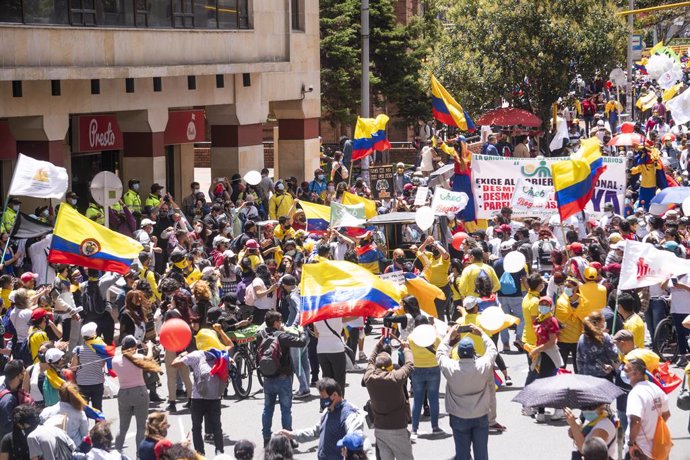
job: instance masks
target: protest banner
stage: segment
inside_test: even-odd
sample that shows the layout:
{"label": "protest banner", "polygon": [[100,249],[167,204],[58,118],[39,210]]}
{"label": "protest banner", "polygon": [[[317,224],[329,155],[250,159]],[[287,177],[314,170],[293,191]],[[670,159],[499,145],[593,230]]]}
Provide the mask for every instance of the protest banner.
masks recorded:
{"label": "protest banner", "polygon": [[522,179],[519,179],[515,187],[515,191],[509,205],[515,214],[519,214],[523,213],[535,216],[549,216],[554,213],[554,209],[548,206],[554,202],[554,187],[533,184]]}
{"label": "protest banner", "polygon": [[429,188],[424,186],[419,186],[416,193],[415,198],[413,205],[416,206],[422,206],[426,205],[427,200],[429,192]]}
{"label": "protest banner", "polygon": [[373,166],[369,168],[370,182],[372,185],[372,193],[374,199],[388,199],[392,197],[393,191],[393,165],[385,165],[383,166]]}
{"label": "protest banner", "polygon": [[431,207],[435,215],[444,215],[449,212],[457,213],[463,210],[467,205],[469,198],[464,192],[455,192],[444,189],[440,187],[436,187],[433,197]]}
{"label": "protest banner", "polygon": [[[472,185],[476,208],[476,218],[481,219],[490,219],[504,207],[509,207],[515,192],[515,187],[520,179],[535,185],[553,188],[551,173],[551,165],[558,161],[566,160],[568,157],[536,158],[506,158],[474,154],[472,160]],[[597,182],[592,199],[585,209],[600,217],[604,203],[611,202],[617,214],[623,214],[626,180],[626,159],[622,157],[602,157],[606,169]],[[513,217],[521,217],[539,215],[529,211],[514,210]],[[553,213],[557,213],[557,205],[553,196],[546,206]]]}
{"label": "protest banner", "polygon": [[384,280],[390,281],[399,286],[405,286],[405,277],[402,271],[389,272],[391,273],[380,274],[379,277]]}

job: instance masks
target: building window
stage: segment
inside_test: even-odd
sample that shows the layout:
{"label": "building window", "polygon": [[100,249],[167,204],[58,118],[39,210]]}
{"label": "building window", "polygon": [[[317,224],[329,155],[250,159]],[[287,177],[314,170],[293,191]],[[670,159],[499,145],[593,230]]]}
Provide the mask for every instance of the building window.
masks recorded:
{"label": "building window", "polygon": [[291,26],[292,30],[304,31],[304,0],[290,0],[291,8]]}
{"label": "building window", "polygon": [[172,9],[173,27],[180,28],[193,28],[195,24],[194,21],[194,0],[172,0]]}
{"label": "building window", "polygon": [[247,0],[207,0],[207,4],[205,7],[207,11],[207,28],[233,29],[245,29],[249,28],[248,11],[248,4]]}
{"label": "building window", "polygon": [[96,0],[70,0],[70,22],[72,25],[85,26],[94,26],[97,24],[96,19]]}
{"label": "building window", "polygon": [[134,4],[134,25],[137,27],[149,27],[149,4],[148,0],[133,0]]}

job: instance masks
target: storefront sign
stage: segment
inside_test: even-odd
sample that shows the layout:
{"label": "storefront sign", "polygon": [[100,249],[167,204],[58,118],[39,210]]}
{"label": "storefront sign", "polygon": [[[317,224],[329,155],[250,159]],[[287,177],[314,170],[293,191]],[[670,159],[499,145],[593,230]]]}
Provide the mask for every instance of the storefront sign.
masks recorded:
{"label": "storefront sign", "polygon": [[123,135],[119,128],[116,115],[84,115],[78,117],[78,152],[91,152],[96,151],[119,150],[123,149]]}
{"label": "storefront sign", "polygon": [[444,215],[450,212],[456,214],[461,211],[467,206],[469,199],[466,193],[460,192],[455,192],[444,189],[440,187],[436,187],[433,197],[431,207],[435,215]]}
{"label": "storefront sign", "polygon": [[184,110],[180,111],[170,111],[164,135],[164,141],[166,145],[199,142],[206,140],[206,135],[205,114],[204,110]]}
{"label": "storefront sign", "polygon": [[555,208],[549,207],[555,205],[554,196],[555,191],[553,187],[533,184],[523,179],[519,179],[515,187],[515,191],[510,206],[515,214],[525,214],[543,217],[550,216],[555,212]]}
{"label": "storefront sign", "polygon": [[[516,185],[520,179],[536,185],[553,188],[551,173],[551,165],[555,162],[565,160],[568,157],[537,158],[508,158],[480,155],[472,155],[472,185],[476,208],[477,219],[490,219],[503,208],[511,205]],[[626,179],[626,159],[621,157],[602,157],[606,169],[597,182],[592,199],[586,209],[600,217],[603,204],[612,201],[615,213],[623,215],[623,211]],[[557,205],[552,195],[546,207],[557,214]],[[514,209],[513,217],[535,215],[524,210]]]}
{"label": "storefront sign", "polygon": [[372,186],[372,192],[375,199],[387,199],[392,197],[393,191],[393,165],[380,166],[370,167],[369,171],[370,177],[370,182]]}

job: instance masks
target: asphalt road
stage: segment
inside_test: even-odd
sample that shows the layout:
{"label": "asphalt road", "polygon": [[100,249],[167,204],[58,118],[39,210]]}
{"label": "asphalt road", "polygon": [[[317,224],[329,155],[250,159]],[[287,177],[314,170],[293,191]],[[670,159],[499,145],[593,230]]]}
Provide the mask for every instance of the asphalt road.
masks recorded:
{"label": "asphalt road", "polygon": [[[492,459],[530,460],[535,459],[571,459],[572,443],[567,434],[567,424],[563,421],[539,424],[532,418],[521,415],[521,406],[510,401],[523,386],[527,373],[526,357],[519,354],[503,354],[515,385],[501,388],[497,394],[498,421],[507,427],[507,431],[501,434],[491,434],[489,440],[489,452]],[[223,401],[222,417],[225,451],[232,455],[232,446],[240,439],[246,438],[257,444],[256,458],[262,458],[261,416],[263,408],[263,394],[255,378],[250,397],[244,400],[237,400],[230,388],[230,398]],[[412,446],[415,459],[445,460],[454,458],[454,445],[442,399],[440,427],[447,431],[447,436],[433,437],[429,434],[431,430],[429,418],[422,418],[417,442]],[[688,414],[676,408],[677,391],[670,396],[671,417],[669,423],[675,444],[670,456],[671,460],[690,459],[690,436],[688,432]],[[304,400],[293,400],[293,427],[297,429],[313,425],[319,419],[319,404],[316,390],[312,389],[312,398]],[[188,410],[180,410],[183,404],[178,404],[178,412],[170,416],[171,427],[168,436],[173,442],[184,439],[191,428],[191,419]],[[347,400],[360,407],[368,400],[367,390],[360,385],[362,374],[348,373]],[[112,422],[114,435],[118,432],[117,403],[115,399],[104,400],[104,411],[108,420]],[[295,459],[314,459],[318,441],[301,444],[297,450]],[[132,421],[127,437],[125,453],[132,459],[136,458],[134,442],[135,428]],[[368,352],[372,348],[379,335],[376,329],[374,335],[366,339],[365,348]],[[277,406],[274,413],[273,432],[280,429],[280,410]],[[213,458],[213,444],[206,444],[207,459]],[[165,408],[165,403],[150,406],[152,410]],[[441,399],[445,392],[445,380],[441,385]],[[158,393],[165,398],[165,387],[161,387]],[[373,436],[373,431],[367,431],[367,435]]]}

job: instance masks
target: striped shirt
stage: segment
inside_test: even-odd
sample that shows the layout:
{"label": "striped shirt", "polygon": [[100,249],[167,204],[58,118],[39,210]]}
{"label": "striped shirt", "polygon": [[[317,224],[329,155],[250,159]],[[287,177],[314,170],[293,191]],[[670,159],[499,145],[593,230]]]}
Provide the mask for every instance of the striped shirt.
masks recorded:
{"label": "striped shirt", "polygon": [[91,385],[95,385],[104,383],[104,369],[105,361],[99,357],[97,353],[89,348],[89,346],[81,345],[75,348],[75,354],[77,355],[80,367],[78,369],[76,373],[76,383],[81,386]]}

